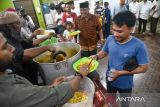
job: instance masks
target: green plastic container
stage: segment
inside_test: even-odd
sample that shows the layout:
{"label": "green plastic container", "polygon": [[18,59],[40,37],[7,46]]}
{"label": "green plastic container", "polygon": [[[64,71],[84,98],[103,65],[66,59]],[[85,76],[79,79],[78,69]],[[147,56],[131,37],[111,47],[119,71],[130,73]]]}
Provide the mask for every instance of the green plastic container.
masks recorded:
{"label": "green plastic container", "polygon": [[45,46],[50,44],[50,39],[45,40],[44,42],[40,43],[40,46]]}
{"label": "green plastic container", "polygon": [[52,44],[59,42],[57,41],[59,40],[55,37],[51,37],[50,42]]}
{"label": "green plastic container", "polygon": [[[79,65],[84,63],[89,60],[91,60],[91,59],[87,57],[84,57],[80,59],[73,64],[73,67],[75,71],[79,72],[77,68]],[[93,60],[92,63],[94,63],[94,67],[89,71],[91,72],[95,71],[98,67],[99,66],[99,62],[95,60]]]}
{"label": "green plastic container", "polygon": [[75,36],[79,34],[80,32],[80,30],[75,31],[71,32],[70,31],[69,36]]}
{"label": "green plastic container", "polygon": [[57,41],[59,40],[55,37],[51,37],[51,39],[48,39],[38,45],[42,46],[45,46],[59,42]]}

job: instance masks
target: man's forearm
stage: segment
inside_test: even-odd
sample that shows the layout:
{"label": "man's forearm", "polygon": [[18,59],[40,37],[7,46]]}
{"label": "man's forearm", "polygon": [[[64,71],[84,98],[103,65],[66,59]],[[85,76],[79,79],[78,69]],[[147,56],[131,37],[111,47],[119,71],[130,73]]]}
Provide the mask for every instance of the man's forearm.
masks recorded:
{"label": "man's forearm", "polygon": [[34,58],[44,52],[50,49],[49,48],[48,46],[40,46],[42,47],[38,47],[26,49],[24,51],[23,60],[25,61],[26,60],[30,60]]}
{"label": "man's forearm", "polygon": [[107,53],[103,52],[105,51],[101,51],[97,53],[98,60],[99,59],[101,59],[105,57],[106,55],[107,57]]}
{"label": "man's forearm", "polygon": [[139,65],[139,68],[138,66],[135,70],[131,71],[128,71],[124,70],[119,72],[121,76],[122,75],[135,74],[143,73],[147,71],[148,67],[148,64],[144,64],[146,65]]}
{"label": "man's forearm", "polygon": [[47,35],[46,37],[44,37],[37,39],[33,40],[33,46],[35,46],[48,39]]}
{"label": "man's forearm", "polygon": [[75,76],[74,79],[71,80],[70,83],[74,92],[77,90],[78,90],[80,83],[80,82],[82,78],[79,76]]}
{"label": "man's forearm", "polygon": [[37,36],[33,33],[32,33],[30,37],[30,39],[32,39]]}

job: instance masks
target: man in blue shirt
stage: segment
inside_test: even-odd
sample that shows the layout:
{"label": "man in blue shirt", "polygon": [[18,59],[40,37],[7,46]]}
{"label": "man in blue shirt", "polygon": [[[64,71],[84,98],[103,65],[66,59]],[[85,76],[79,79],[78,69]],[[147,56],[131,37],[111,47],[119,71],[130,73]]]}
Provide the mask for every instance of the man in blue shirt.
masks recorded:
{"label": "man in blue shirt", "polygon": [[[107,39],[105,44],[103,48],[98,54],[91,56],[91,58],[98,59],[104,58],[104,57],[108,55],[108,65],[107,76],[110,76],[107,81],[107,89],[108,93],[112,93],[112,95],[116,95],[117,90],[120,94],[120,97],[130,97],[131,95],[133,84],[133,74],[137,74],[146,72],[148,68],[148,62],[149,64],[147,51],[145,45],[142,41],[137,38],[129,34],[132,33],[136,20],[136,18],[134,14],[128,11],[122,11],[124,12],[119,12],[113,19],[113,35],[110,35]],[[128,70],[124,69],[124,68],[126,64],[131,58],[135,58],[136,59],[137,67],[131,70]],[[121,105],[127,107],[129,106],[129,102],[122,102]],[[121,94],[123,93],[128,93],[126,94]]]}

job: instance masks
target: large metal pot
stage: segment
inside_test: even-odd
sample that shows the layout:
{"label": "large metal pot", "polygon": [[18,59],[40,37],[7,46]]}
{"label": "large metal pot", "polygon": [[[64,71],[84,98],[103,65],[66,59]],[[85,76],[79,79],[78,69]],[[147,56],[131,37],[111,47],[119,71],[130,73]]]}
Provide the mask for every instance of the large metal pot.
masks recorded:
{"label": "large metal pot", "polygon": [[80,45],[76,43],[66,42],[60,42],[62,43],[53,44],[58,47],[59,47],[59,50],[65,52],[67,55],[65,60],[59,62],[51,63],[39,63],[37,59],[38,59],[44,55],[46,54],[46,52],[36,57],[34,60],[37,64],[40,71],[43,72],[46,84],[51,84],[56,77],[62,76],[66,76],[73,75],[75,71],[74,71],[72,66],[74,62],[78,60],[81,56],[80,51],[81,50]]}

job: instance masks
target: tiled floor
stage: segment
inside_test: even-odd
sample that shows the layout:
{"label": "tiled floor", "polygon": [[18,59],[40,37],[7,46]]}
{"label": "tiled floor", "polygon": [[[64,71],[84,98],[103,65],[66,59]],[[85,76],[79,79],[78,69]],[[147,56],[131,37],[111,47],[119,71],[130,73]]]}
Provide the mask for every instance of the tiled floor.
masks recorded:
{"label": "tiled floor", "polygon": [[[139,38],[145,42],[149,52],[150,65],[149,69],[146,73],[142,74],[136,74],[134,77],[134,81],[133,96],[144,97],[145,101],[146,102],[131,102],[130,107],[160,107],[160,33],[152,36],[147,36],[149,35],[142,36],[141,34],[137,36]],[[108,58],[103,58],[105,59],[100,60],[100,65],[98,69],[99,72],[101,76],[100,76],[102,80],[101,81],[104,86],[105,86],[105,72],[107,68],[107,63],[106,65],[107,59]]]}

